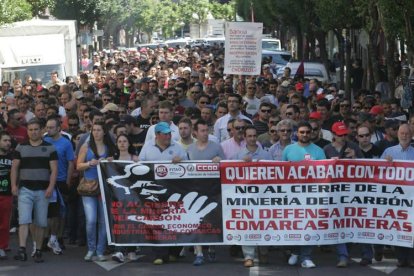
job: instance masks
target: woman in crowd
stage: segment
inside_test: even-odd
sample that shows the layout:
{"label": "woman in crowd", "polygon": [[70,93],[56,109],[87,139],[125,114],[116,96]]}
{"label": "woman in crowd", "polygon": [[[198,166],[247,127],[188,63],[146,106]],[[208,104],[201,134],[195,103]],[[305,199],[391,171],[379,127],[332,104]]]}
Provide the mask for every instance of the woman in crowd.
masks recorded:
{"label": "woman in crowd", "polygon": [[[127,135],[121,133],[116,139],[117,152],[114,159],[119,160],[137,162],[139,157],[133,154],[134,150],[131,146],[131,142]],[[137,256],[135,252],[135,247],[125,247],[127,248],[119,247],[116,248],[117,251],[112,255],[112,259],[122,264],[125,260],[124,251],[128,252],[128,258],[132,261],[137,260]]]}
{"label": "woman in crowd", "polygon": [[[85,180],[94,180],[98,181],[98,176],[97,167],[100,161],[106,159],[110,159],[114,156],[115,148],[109,135],[103,123],[100,122],[93,125],[89,141],[82,146],[77,161],[77,169],[80,171],[84,171],[84,176]],[[93,196],[82,196],[82,200],[86,219],[86,230],[88,251],[84,259],[86,261],[91,261],[96,252],[98,262],[99,261],[106,261],[104,254],[106,246],[106,232],[103,206],[100,194]],[[98,232],[97,229],[97,221],[98,223]]]}

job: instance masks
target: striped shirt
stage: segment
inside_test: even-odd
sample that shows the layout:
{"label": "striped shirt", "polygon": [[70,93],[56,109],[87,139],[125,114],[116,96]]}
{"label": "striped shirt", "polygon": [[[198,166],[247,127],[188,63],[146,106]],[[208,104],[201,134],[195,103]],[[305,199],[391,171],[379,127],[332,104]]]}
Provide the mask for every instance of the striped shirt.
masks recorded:
{"label": "striped shirt", "polygon": [[15,152],[14,159],[20,160],[19,173],[20,187],[25,187],[31,190],[44,190],[48,188],[50,177],[50,161],[58,160],[57,152],[53,145],[43,141],[40,145],[36,146],[32,146],[30,143],[26,143],[18,145]]}

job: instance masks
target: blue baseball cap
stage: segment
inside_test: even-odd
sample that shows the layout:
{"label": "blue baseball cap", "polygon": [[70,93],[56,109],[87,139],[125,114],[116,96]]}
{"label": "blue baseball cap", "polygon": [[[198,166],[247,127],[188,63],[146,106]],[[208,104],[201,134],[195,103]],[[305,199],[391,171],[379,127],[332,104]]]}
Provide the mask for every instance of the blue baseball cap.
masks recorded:
{"label": "blue baseball cap", "polygon": [[160,122],[156,124],[155,129],[155,133],[161,133],[166,134],[171,133],[171,130],[169,124],[165,122]]}

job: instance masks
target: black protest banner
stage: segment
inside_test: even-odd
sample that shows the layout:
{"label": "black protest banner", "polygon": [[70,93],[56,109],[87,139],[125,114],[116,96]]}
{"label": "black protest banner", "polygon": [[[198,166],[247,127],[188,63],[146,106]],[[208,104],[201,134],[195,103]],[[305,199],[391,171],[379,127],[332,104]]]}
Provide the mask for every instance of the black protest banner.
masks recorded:
{"label": "black protest banner", "polygon": [[168,245],[213,244],[219,244],[223,243],[222,228],[221,188],[218,164],[206,163],[182,163],[178,164],[166,163],[134,163],[121,161],[107,162],[100,162],[99,170],[100,180],[109,244],[118,245],[153,245],[164,246]]}

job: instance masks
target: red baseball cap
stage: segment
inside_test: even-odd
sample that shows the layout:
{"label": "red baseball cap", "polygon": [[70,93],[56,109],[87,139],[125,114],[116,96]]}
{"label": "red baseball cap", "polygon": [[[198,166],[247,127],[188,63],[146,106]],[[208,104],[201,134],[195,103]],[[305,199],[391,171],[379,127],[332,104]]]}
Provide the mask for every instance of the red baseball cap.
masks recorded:
{"label": "red baseball cap", "polygon": [[320,120],[322,117],[320,112],[313,111],[315,112],[311,112],[309,115],[309,119],[311,119]]}
{"label": "red baseball cap", "polygon": [[370,114],[375,115],[383,114],[383,110],[384,111],[382,106],[380,105],[377,105],[373,106],[369,112]]}
{"label": "red baseball cap", "polygon": [[345,135],[349,133],[349,131],[346,126],[343,122],[337,122],[332,125],[332,131],[335,135],[340,136]]}

